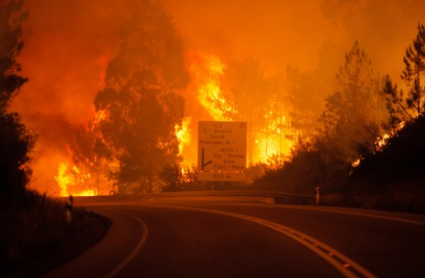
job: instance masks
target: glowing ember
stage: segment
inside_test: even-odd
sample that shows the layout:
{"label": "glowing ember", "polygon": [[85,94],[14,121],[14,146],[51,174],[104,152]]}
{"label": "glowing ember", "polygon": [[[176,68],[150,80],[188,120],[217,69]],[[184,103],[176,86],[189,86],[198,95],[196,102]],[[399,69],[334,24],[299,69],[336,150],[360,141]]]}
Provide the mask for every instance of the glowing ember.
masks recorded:
{"label": "glowing ember", "polygon": [[360,158],[359,158],[352,163],[352,167],[358,167],[359,166],[361,162]]}
{"label": "glowing ember", "polygon": [[385,146],[388,140],[391,136],[390,134],[386,133],[378,140],[378,142],[376,143],[379,149],[380,149]]}

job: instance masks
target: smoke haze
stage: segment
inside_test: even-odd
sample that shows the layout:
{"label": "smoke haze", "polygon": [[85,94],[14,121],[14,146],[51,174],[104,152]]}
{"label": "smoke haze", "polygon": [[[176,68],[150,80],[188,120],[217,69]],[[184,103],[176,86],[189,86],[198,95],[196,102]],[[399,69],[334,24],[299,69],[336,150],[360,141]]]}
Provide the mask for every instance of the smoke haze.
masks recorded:
{"label": "smoke haze", "polygon": [[[396,81],[403,68],[403,56],[405,50],[415,37],[418,23],[425,22],[425,2],[420,0],[391,0],[383,2],[376,0],[344,0],[284,1],[268,0],[261,1],[247,0],[162,0],[163,7],[171,17],[188,53],[199,51],[216,55],[225,64],[233,60],[240,60],[250,57],[256,59],[268,75],[280,75],[285,79],[287,66],[303,72],[322,72],[325,80],[331,80],[344,60],[344,54],[356,39],[371,58],[376,72],[391,75]],[[34,155],[33,166],[34,171],[32,187],[53,194],[57,192],[55,177],[59,162],[69,159],[67,146],[77,125],[85,125],[94,114],[93,101],[96,92],[102,88],[107,65],[117,52],[120,45],[120,27],[130,12],[132,1],[72,0],[26,0],[26,8],[31,15],[24,25],[24,48],[20,57],[24,76],[30,79],[14,101],[13,109],[20,113],[26,125],[40,135]],[[328,88],[320,88],[320,95],[315,98],[324,100],[327,94],[333,93],[330,83]],[[193,93],[186,92],[187,106],[194,102]],[[318,103],[318,108],[322,107],[323,103]],[[191,113],[188,106],[187,113]]]}

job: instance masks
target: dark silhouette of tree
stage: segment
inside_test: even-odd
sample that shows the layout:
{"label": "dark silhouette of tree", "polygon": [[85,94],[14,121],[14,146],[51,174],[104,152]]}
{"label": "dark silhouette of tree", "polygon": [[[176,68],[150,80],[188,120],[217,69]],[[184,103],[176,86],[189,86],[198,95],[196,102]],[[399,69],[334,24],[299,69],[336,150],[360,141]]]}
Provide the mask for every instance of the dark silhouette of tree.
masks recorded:
{"label": "dark silhouette of tree", "polygon": [[0,50],[0,112],[5,113],[10,104],[12,97],[17,94],[19,89],[28,80],[20,75],[21,70],[21,66],[16,60],[24,45],[23,41],[21,37],[22,29],[21,25],[28,15],[26,12],[22,13],[21,10],[24,3],[23,1],[10,1],[2,0],[0,3],[0,41],[1,45]]}
{"label": "dark silhouette of tree", "polygon": [[384,77],[382,91],[385,97],[387,110],[389,114],[389,123],[392,129],[393,133],[397,132],[403,123],[413,120],[415,118],[409,109],[406,104],[406,100],[404,96],[404,92],[398,88],[397,84],[394,83],[388,75]]}
{"label": "dark silhouette of tree", "polygon": [[413,212],[425,212],[425,174],[425,116],[420,116],[408,122],[392,137],[388,141],[381,151],[374,154],[369,154],[358,167],[354,168],[347,183],[348,192],[352,194],[347,195],[348,201],[352,201],[358,196],[368,196],[368,198],[375,196],[376,200],[374,206],[375,208],[406,211]]}
{"label": "dark silhouette of tree", "polygon": [[[417,180],[424,180],[425,162],[425,117],[421,116],[410,122],[394,136],[390,138],[381,152],[369,156],[353,171],[352,180],[359,179],[364,179],[368,180],[368,186],[372,186],[368,190],[373,191],[380,190],[385,187],[388,187],[397,182],[407,182]],[[364,184],[361,188],[368,188]]]}
{"label": "dark silhouette of tree", "polygon": [[23,1],[0,1],[0,196],[17,196],[25,192],[25,188],[29,180],[31,172],[27,164],[29,160],[29,153],[35,142],[35,137],[28,132],[17,113],[12,113],[8,112],[11,100],[18,93],[20,88],[28,80],[20,75],[21,70],[21,66],[16,60],[23,46],[23,42],[21,38],[22,29],[21,25],[27,16],[27,12],[21,12],[23,5]]}
{"label": "dark silhouette of tree", "polygon": [[254,185],[263,189],[283,191],[287,193],[302,194],[306,194],[310,195],[314,193],[314,189],[316,186],[325,184],[327,175],[327,166],[323,160],[320,152],[315,148],[311,142],[305,141],[300,139],[291,156],[291,161],[285,163],[283,166],[276,169],[267,169],[265,175],[254,180]]}
{"label": "dark silhouette of tree", "polygon": [[2,113],[0,116],[0,174],[1,178],[0,182],[1,186],[0,191],[0,196],[19,194],[23,193],[30,177],[31,171],[27,164],[29,160],[29,151],[33,148],[35,141],[34,136],[30,134],[22,123],[18,114],[14,113]]}
{"label": "dark silhouette of tree", "polygon": [[165,165],[163,169],[162,169],[160,173],[161,179],[164,183],[165,185],[163,189],[165,190],[163,191],[178,191],[182,189],[183,185],[183,176],[181,166],[178,164],[174,164],[172,165]]}
{"label": "dark silhouette of tree", "polygon": [[423,24],[418,24],[418,33],[412,44],[407,49],[405,53],[404,60],[405,68],[402,73],[401,77],[408,89],[407,93],[400,89],[394,84],[389,76],[386,76],[384,80],[384,85],[382,90],[386,97],[388,110],[390,114],[392,127],[396,128],[402,122],[410,121],[424,114],[425,110],[425,87],[423,79],[425,75],[425,28]]}
{"label": "dark silhouette of tree", "polygon": [[412,45],[407,48],[404,58],[405,69],[403,71],[401,76],[404,81],[409,88],[407,97],[406,102],[408,108],[416,111],[416,117],[422,115],[425,110],[425,88],[421,79],[422,76],[425,75],[425,28],[423,24],[418,24],[418,33]]}
{"label": "dark silhouette of tree", "polygon": [[373,148],[376,140],[383,131],[379,129],[386,117],[384,97],[380,94],[379,79],[374,76],[371,61],[364,51],[360,47],[358,42],[355,42],[352,48],[346,53],[345,64],[341,67],[337,77],[339,89],[326,99],[326,109],[323,113],[320,119],[324,126],[323,133],[321,140],[324,145],[332,146],[332,152],[336,159],[344,163],[355,161],[359,156],[358,147],[365,144]]}
{"label": "dark silhouette of tree", "polygon": [[176,163],[180,159],[178,155],[178,141],[175,134],[175,125],[181,124],[184,113],[184,99],[175,92],[185,87],[188,81],[188,77],[184,67],[184,56],[181,42],[177,37],[172,22],[158,2],[143,0],[135,5],[131,16],[121,32],[122,42],[121,49],[117,55],[108,65],[106,76],[106,87],[96,95],[95,106],[97,111],[105,111],[106,119],[100,122],[100,131],[104,146],[117,158],[120,164],[120,168],[116,176],[120,191],[151,191],[157,175],[165,165]]}
{"label": "dark silhouette of tree", "polygon": [[316,186],[320,186],[325,193],[341,193],[344,188],[342,187],[349,175],[352,168],[352,163],[362,155],[365,147],[368,151],[375,146],[376,141],[382,131],[380,125],[385,118],[385,101],[383,96],[380,92],[379,79],[374,76],[371,61],[366,54],[360,47],[358,42],[355,42],[352,48],[346,53],[345,62],[337,74],[337,90],[326,99],[326,108],[320,119],[325,128],[310,140],[300,140],[291,155],[291,160],[275,171],[269,172],[263,180],[272,179],[267,183],[273,184],[282,190],[292,192],[310,194],[314,194]]}

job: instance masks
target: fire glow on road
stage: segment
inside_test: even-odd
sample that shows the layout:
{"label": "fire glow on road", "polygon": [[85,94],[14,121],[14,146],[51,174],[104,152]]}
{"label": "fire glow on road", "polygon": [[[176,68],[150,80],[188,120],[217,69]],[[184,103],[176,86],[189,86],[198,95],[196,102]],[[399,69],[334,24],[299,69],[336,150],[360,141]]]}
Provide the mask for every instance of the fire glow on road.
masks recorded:
{"label": "fire glow on road", "polygon": [[345,276],[350,278],[361,277],[366,277],[373,278],[378,277],[363,267],[340,252],[320,241],[305,234],[277,223],[276,223],[263,219],[242,214],[228,212],[217,210],[205,209],[188,207],[178,206],[165,206],[168,208],[173,208],[183,210],[191,210],[217,214],[238,218],[258,224],[269,228],[293,239],[309,249],[328,262]]}

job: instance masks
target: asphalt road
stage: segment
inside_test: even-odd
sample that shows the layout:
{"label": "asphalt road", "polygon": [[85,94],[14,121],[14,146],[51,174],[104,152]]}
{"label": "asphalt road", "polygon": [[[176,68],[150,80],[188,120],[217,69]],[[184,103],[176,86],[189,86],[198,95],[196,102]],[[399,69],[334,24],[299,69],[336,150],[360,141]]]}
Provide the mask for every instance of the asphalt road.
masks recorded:
{"label": "asphalt road", "polygon": [[230,203],[198,202],[137,202],[132,203],[99,203],[83,204],[89,209],[103,214],[112,219],[113,225],[105,238],[98,244],[79,257],[58,269],[52,271],[48,277],[425,277],[425,216],[349,209],[342,209],[308,206]]}

